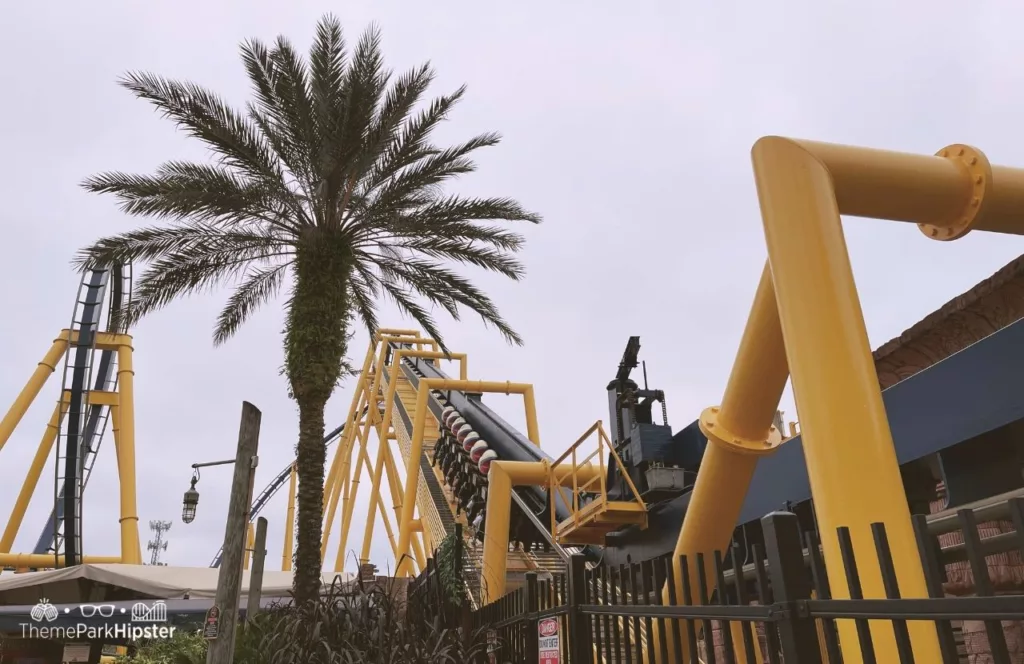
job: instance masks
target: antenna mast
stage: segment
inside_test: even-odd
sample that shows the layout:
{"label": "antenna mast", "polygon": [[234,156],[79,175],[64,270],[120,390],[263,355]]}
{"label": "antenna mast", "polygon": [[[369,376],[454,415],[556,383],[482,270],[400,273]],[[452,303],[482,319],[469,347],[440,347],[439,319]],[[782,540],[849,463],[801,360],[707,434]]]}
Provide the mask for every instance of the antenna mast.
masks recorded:
{"label": "antenna mast", "polygon": [[155,566],[164,564],[159,562],[161,552],[166,551],[168,544],[164,537],[164,533],[170,530],[172,523],[171,521],[153,520],[149,522],[149,529],[155,533],[154,539],[149,541],[147,545],[147,549],[152,552],[149,564]]}

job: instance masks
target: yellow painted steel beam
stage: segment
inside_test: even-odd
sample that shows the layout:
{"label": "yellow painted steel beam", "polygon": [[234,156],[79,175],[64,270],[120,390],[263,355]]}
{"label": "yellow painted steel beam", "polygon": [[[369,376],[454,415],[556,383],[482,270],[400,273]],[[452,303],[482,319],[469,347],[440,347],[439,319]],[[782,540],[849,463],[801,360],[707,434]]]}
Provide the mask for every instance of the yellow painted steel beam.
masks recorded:
{"label": "yellow painted steel beam", "polygon": [[370,374],[376,347],[375,341],[370,342],[360,373],[355,384],[349,412],[345,421],[345,426],[335,452],[334,458],[325,483],[322,509],[326,512],[328,508],[329,497],[333,494],[334,484],[338,477],[341,466],[341,460],[354,434],[365,397],[367,378]]}
{"label": "yellow painted steel beam", "polygon": [[[340,529],[344,533],[344,519],[349,495],[351,494],[352,478],[351,456],[357,453],[363,433],[361,429],[363,423],[371,417],[369,411],[363,418],[352,427],[354,432],[353,438],[348,441],[337,480],[334,484],[325,521],[322,544],[322,558],[326,557],[328,543],[339,503],[342,507]],[[364,391],[364,400],[369,398]],[[340,543],[343,549],[344,542]],[[360,470],[357,465],[356,472]],[[356,479],[356,487],[358,484],[358,479]]]}
{"label": "yellow painted steel beam", "polygon": [[[359,478],[362,474],[364,465],[367,469],[371,468],[367,447],[367,440],[362,439],[361,433],[356,470],[353,474],[353,482],[349,493],[347,497],[343,517],[341,537],[337,551],[335,571],[342,572],[356,499],[358,494]],[[369,503],[373,506],[380,500],[380,496],[371,491]],[[364,431],[367,437],[369,437],[369,431]]]}
{"label": "yellow painted steel beam", "polygon": [[[48,554],[0,553],[0,567],[51,569],[64,567],[64,555],[56,556]],[[118,556],[87,556],[82,556],[82,564],[113,564],[128,563]]]}
{"label": "yellow painted steel beam", "polygon": [[494,381],[463,380],[431,378],[424,378],[419,381],[420,391],[426,386],[428,390],[457,390],[466,392],[481,393],[519,394],[523,396],[527,431],[527,438],[539,447],[540,443],[539,429],[537,421],[534,388],[531,384]]}
{"label": "yellow painted steel beam", "polygon": [[18,496],[12,509],[11,515],[0,541],[0,553],[10,553],[23,521],[27,509],[54,444],[59,434],[62,420],[68,408],[68,404],[60,400],[54,407],[53,413],[45,430]]}
{"label": "yellow painted steel beam", "polygon": [[[401,524],[401,518],[404,493],[404,489],[391,448],[388,445],[385,449],[385,467],[392,496],[394,510],[397,524]],[[414,538],[412,541],[414,556],[414,560],[425,559],[424,553],[420,550],[421,544]],[[396,548],[396,560],[400,559],[401,555]]]}
{"label": "yellow painted steel beam", "polygon": [[297,469],[295,464],[293,464],[290,471],[288,495],[288,503],[286,511],[284,539],[282,558],[282,571],[289,571],[292,569],[293,557],[293,543],[295,527],[295,507],[297,483]]}
{"label": "yellow painted steel beam", "polygon": [[121,560],[128,564],[142,564],[141,549],[138,528],[138,513],[137,509],[134,398],[134,376],[131,337],[127,335],[110,335],[119,341],[116,349],[118,360],[118,382],[119,404],[116,408],[118,413],[119,436],[117,441],[120,493]]}
{"label": "yellow painted steel beam", "polygon": [[[121,346],[132,346],[132,339],[131,335],[118,333],[99,332],[94,336],[95,344],[94,345],[97,350],[112,351],[118,351]],[[72,344],[77,343],[78,339],[78,331],[72,331],[65,329],[58,335],[58,340]]]}
{"label": "yellow painted steel beam", "polygon": [[[351,468],[351,457],[354,451],[354,446],[361,441],[365,441],[370,429],[377,418],[377,403],[380,386],[384,360],[387,352],[387,344],[381,344],[376,362],[373,366],[373,380],[368,386],[364,380],[363,398],[368,407],[366,416],[358,427],[354,427],[346,455],[342,463],[341,473],[347,478]],[[346,505],[342,511],[342,526],[344,530],[345,517],[348,512]],[[357,460],[356,473],[361,473],[361,456]],[[323,542],[323,555],[326,555],[327,537]],[[370,353],[370,358],[377,349],[373,346]],[[340,544],[344,548],[345,542]]]}
{"label": "yellow painted steel beam", "polygon": [[[508,529],[510,517],[512,486],[544,486],[556,480],[562,486],[572,486],[574,481],[570,462],[553,466],[547,461],[530,462],[495,460],[490,465],[488,476],[485,533],[482,566],[482,580],[485,604],[504,596],[507,567]],[[594,481],[602,476],[601,467],[594,465],[581,465],[576,472],[576,481],[583,483]]]}
{"label": "yellow painted steel beam", "polygon": [[507,570],[508,540],[513,482],[510,474],[506,469],[506,464],[514,462],[492,461],[488,474],[487,499],[481,577],[483,604],[486,605],[498,600],[505,594]]}
{"label": "yellow painted steel beam", "polygon": [[[707,409],[701,415],[699,426],[709,440],[674,551],[676,598],[683,597],[680,556],[685,555],[694,562],[698,553],[704,553],[708,579],[714,579],[713,552],[727,550],[759,457],[776,450],[782,435],[771,425],[789,373],[770,265],[765,264],[721,406]],[[697,565],[689,564],[691,588],[697,588]],[[667,634],[670,647],[674,644],[674,629]],[[668,588],[663,589],[663,601],[668,602]]]}
{"label": "yellow painted steel beam", "polygon": [[[415,418],[411,434],[410,451],[407,463],[405,489],[400,523],[399,556],[410,551],[411,535],[411,525],[417,485],[419,481],[420,459],[423,453],[423,443],[429,394],[433,390],[456,390],[483,393],[492,393],[519,394],[523,395],[527,419],[528,438],[536,444],[540,444],[536,415],[533,386],[521,383],[422,378],[419,383],[415,408]],[[396,576],[402,576],[410,573],[404,557],[396,572]],[[488,492],[489,500],[494,488],[489,487]],[[492,516],[488,512],[488,520]]]}
{"label": "yellow painted steel beam", "polygon": [[58,337],[54,342],[34,371],[6,414],[0,422],[0,449],[2,449],[41,390],[46,381],[55,370],[58,363],[67,350],[69,342]]}
{"label": "yellow painted steel beam", "polygon": [[366,424],[358,434],[355,442],[358,446],[353,448],[357,457],[355,468],[350,477],[350,484],[347,491],[342,511],[342,517],[341,530],[338,551],[339,556],[343,562],[351,525],[351,520],[354,510],[354,506],[364,466],[368,464],[367,443],[372,425],[372,421],[380,418],[375,416],[376,412],[377,393],[373,397],[373,403],[372,412],[367,414]]}
{"label": "yellow painted steel beam", "polygon": [[[460,361],[460,378],[464,380],[468,378],[468,359],[466,353],[444,353],[433,351],[398,349],[393,354],[389,373],[388,388],[384,402],[384,410],[378,431],[379,444],[377,459],[373,467],[371,482],[371,495],[378,495],[385,463],[384,459],[391,429],[398,382],[396,369],[400,368],[402,360],[406,358],[429,359],[451,359]],[[373,517],[375,505],[371,500],[370,513],[365,524],[362,549],[360,559],[363,563],[368,562],[369,553],[375,521]],[[426,561],[420,561],[422,565]]]}
{"label": "yellow painted steel beam", "polygon": [[[802,432],[803,447],[830,581],[835,598],[850,596],[842,569],[836,529],[848,526],[858,559],[863,565],[861,577],[865,598],[885,597],[869,524],[882,522],[888,534],[901,593],[905,598],[928,596],[896,457],[843,234],[840,214],[917,223],[928,238],[951,241],[975,230],[1024,235],[1024,170],[992,166],[979,150],[965,145],[950,145],[935,156],[921,156],[767,136],[754,145],[752,156],[769,257]],[[938,661],[939,653],[934,624],[914,621],[909,626],[915,656],[922,661]],[[897,660],[894,634],[882,624],[871,625],[879,661]],[[845,662],[863,661],[851,621],[838,621]]]}
{"label": "yellow painted steel beam", "polygon": [[[379,481],[377,491],[371,491],[371,497],[367,515],[367,521],[374,520],[379,510],[392,551],[397,560],[397,543],[383,497],[379,490]],[[362,548],[358,564],[369,564],[369,554],[371,542],[369,538],[364,537]],[[381,450],[378,454],[378,463],[383,467],[383,453]],[[338,560],[334,569],[341,571]],[[387,442],[379,444],[379,449],[384,446]],[[342,551],[339,546],[339,559],[342,555]],[[375,469],[375,473],[379,472]]]}

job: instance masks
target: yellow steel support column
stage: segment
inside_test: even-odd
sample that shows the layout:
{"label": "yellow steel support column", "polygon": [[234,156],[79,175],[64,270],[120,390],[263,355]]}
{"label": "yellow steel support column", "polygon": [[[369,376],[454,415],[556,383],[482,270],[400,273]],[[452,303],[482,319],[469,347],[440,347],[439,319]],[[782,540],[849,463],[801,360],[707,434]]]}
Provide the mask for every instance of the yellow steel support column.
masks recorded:
{"label": "yellow steel support column", "polygon": [[493,461],[489,467],[486,512],[484,528],[485,534],[481,578],[484,605],[496,600],[505,595],[511,495],[512,486],[531,485],[535,486],[548,485],[550,491],[554,490],[552,484],[557,478],[561,486],[573,486],[574,481],[585,484],[602,475],[600,465],[579,465],[574,475],[571,462],[552,466],[546,461],[535,462]]}
{"label": "yellow steel support column", "polygon": [[[398,349],[393,354],[383,415],[379,427],[378,437],[381,442],[372,476],[371,495],[379,495],[387,448],[393,416],[393,407],[397,392],[397,371],[400,367],[402,360],[408,357],[427,359],[451,359],[460,361],[460,379],[464,380],[468,378],[468,360],[465,353],[446,353],[435,351],[427,351]],[[360,559],[363,564],[368,563],[369,552],[374,526],[374,514],[375,504],[371,500],[370,511],[364,529],[363,545]],[[417,556],[421,566],[426,562]],[[383,513],[383,503],[381,507]]]}
{"label": "yellow steel support column", "polygon": [[481,567],[482,603],[486,605],[498,600],[505,594],[512,485],[511,479],[507,471],[503,468],[504,462],[493,461],[489,467],[483,549]]}
{"label": "yellow steel support column", "polygon": [[409,456],[407,463],[404,492],[399,529],[398,556],[400,556],[396,571],[396,577],[408,576],[410,567],[407,556],[410,550],[411,531],[420,469],[419,459],[422,454],[423,440],[426,419],[428,398],[429,394],[428,380],[424,379],[420,381],[415,408],[415,417],[411,434],[411,440]]}
{"label": "yellow steel support column", "polygon": [[357,435],[358,448],[355,452],[357,456],[355,470],[352,472],[348,489],[342,511],[342,517],[341,530],[338,551],[338,557],[343,561],[351,524],[351,520],[354,510],[354,505],[360,481],[364,466],[368,466],[367,442],[372,424],[372,421],[377,419],[376,412],[376,393],[372,398],[374,405],[371,412],[367,414],[367,424]]}
{"label": "yellow steel support column", "polygon": [[334,493],[334,482],[337,481],[341,466],[341,460],[348,444],[354,434],[354,430],[358,427],[358,419],[362,406],[365,402],[365,393],[367,382],[376,348],[376,342],[371,338],[360,374],[355,385],[349,412],[345,421],[345,428],[340,437],[325,485],[322,508],[325,512],[328,508],[329,497]]}
{"label": "yellow steel support column", "polygon": [[[385,447],[385,467],[388,477],[393,503],[393,509],[395,513],[396,524],[401,524],[402,502],[404,494],[404,490],[394,457],[391,452],[390,447]],[[420,547],[419,541],[413,538],[412,543],[415,560],[426,559]],[[396,547],[396,561],[399,557]]]}
{"label": "yellow steel support column", "polygon": [[290,473],[288,495],[288,504],[286,512],[283,550],[282,557],[282,571],[289,571],[292,569],[293,549],[293,542],[295,527],[295,508],[297,481],[297,469],[293,463]]}
{"label": "yellow steel support column", "polygon": [[55,370],[57,364],[68,348],[67,334],[55,340],[8,411],[0,422],[0,449],[2,449],[40,391],[48,378]]}
{"label": "yellow steel support column", "polygon": [[[880,521],[887,530],[902,597],[928,597],[906,498],[842,230],[838,200],[846,182],[806,145],[780,138],[764,138],[753,147],[753,161],[768,250],[802,432],[803,448],[832,592],[835,598],[849,598],[837,537],[837,527],[848,526],[855,548],[865,598],[886,597],[869,524]],[[864,202],[846,198],[856,215],[872,212],[874,206],[894,205],[876,199],[878,191],[906,187],[897,207],[924,222],[953,219],[971,206],[953,207],[951,201],[971,189],[971,180],[960,176],[958,165],[949,160],[927,161],[936,168],[915,173],[913,161],[891,160],[867,150],[867,163],[858,162],[858,151],[837,151],[841,167],[848,170],[855,190],[869,195]],[[940,661],[934,624],[928,622],[908,623],[916,659],[920,661]],[[892,627],[875,621],[871,625],[878,661],[898,661]],[[857,664],[863,659],[852,621],[837,621],[845,662]],[[927,180],[934,174],[944,179],[943,173],[953,176],[948,186],[932,192]],[[870,168],[870,162],[890,163],[889,173]]]}
{"label": "yellow steel support column", "polygon": [[[354,477],[347,475],[351,470],[351,458],[357,443],[364,446],[370,430],[377,419],[377,402],[381,383],[384,361],[388,350],[387,341],[380,344],[379,353],[375,367],[373,380],[371,385],[367,386],[364,381],[364,398],[368,408],[365,418],[351,436],[345,459],[342,463],[342,474],[357,486],[359,481],[358,475],[362,473],[362,456],[358,454]],[[342,509],[342,519],[341,530],[346,533],[345,524],[351,516],[348,497],[351,490],[347,485],[345,494],[346,504]],[[327,536],[322,543],[322,556],[326,556]],[[339,545],[342,550],[346,546],[347,542],[342,540]],[[376,345],[371,345],[370,358],[376,349]],[[392,338],[378,335],[378,339],[388,339]],[[331,497],[336,506],[337,498]],[[333,509],[329,520],[333,520]]]}
{"label": "yellow steel support column", "polygon": [[326,514],[322,536],[321,551],[321,559],[326,558],[327,548],[341,496],[347,494],[349,484],[350,458],[355,448],[355,443],[364,419],[370,417],[369,411],[363,416],[357,415],[362,411],[362,407],[371,401],[365,389],[360,392],[358,403],[359,408],[354,409],[357,414],[355,420],[349,420],[336,453],[337,469],[332,469],[335,473],[329,495],[325,494]]}
{"label": "yellow steel support column", "polygon": [[[0,553],[0,567],[47,569],[60,568],[64,567],[64,555],[56,556],[52,554],[32,554]],[[87,556],[81,556],[81,564],[117,564],[127,562],[116,556]]]}
{"label": "yellow steel support column", "polygon": [[[759,457],[773,451],[781,441],[781,434],[771,425],[788,377],[788,368],[770,266],[765,263],[749,317],[723,398],[721,406],[707,409],[701,415],[699,425],[708,442],[674,552],[676,598],[683,597],[680,556],[686,555],[690,561],[696,560],[696,553],[704,553],[708,579],[714,579],[713,552],[727,550]],[[689,567],[691,588],[697,588],[698,568],[693,563]],[[674,645],[674,629],[667,633],[670,647]],[[663,602],[668,603],[668,588],[663,589]]]}
{"label": "yellow steel support column", "polygon": [[[371,498],[367,515],[367,522],[375,520],[378,509],[380,513],[391,548],[397,559],[397,544],[383,498],[379,490],[379,476],[375,490],[371,491]],[[370,536],[364,536],[359,562],[360,565],[369,563],[369,556],[371,544]],[[380,472],[379,468],[383,468],[383,453],[382,449],[386,442],[379,443],[378,462],[379,466],[374,469],[375,476]],[[341,571],[342,551],[339,547],[335,571]],[[364,532],[372,532],[372,528],[367,528]]]}
{"label": "yellow steel support column", "polygon": [[[419,460],[423,452],[423,440],[428,399],[431,390],[456,390],[486,393],[520,394],[524,396],[528,438],[536,444],[540,445],[532,385],[517,383],[424,378],[419,381],[415,411],[415,418],[411,434],[410,454],[407,464],[406,482],[400,524],[399,555],[408,553],[411,540],[411,525],[420,467]],[[396,576],[408,575],[408,565],[399,564]],[[493,490],[489,486],[488,493],[489,499]]]}
{"label": "yellow steel support column", "polygon": [[325,480],[324,489],[322,500],[322,511],[326,514],[330,503],[330,499],[334,492],[334,486],[341,467],[341,460],[346,443],[346,438],[343,432],[336,448],[329,471]]}
{"label": "yellow steel support column", "polygon": [[138,525],[136,482],[134,400],[134,376],[131,337],[127,335],[117,335],[122,341],[117,345],[119,402],[118,411],[119,440],[117,445],[120,471],[120,499],[121,557],[122,562],[130,564],[142,564]]}
{"label": "yellow steel support column", "polygon": [[[360,564],[368,564],[376,511],[379,502],[382,517],[387,519],[387,513],[382,499],[380,495],[380,486],[383,474],[386,449],[389,442],[388,428],[391,405],[390,397],[386,402],[384,420],[379,430],[377,458],[372,468],[371,485],[371,496],[376,496],[378,500],[371,500],[364,529],[364,534],[360,556]],[[394,542],[392,548],[397,550],[397,542]],[[389,394],[393,391],[389,384]]]}
{"label": "yellow steel support column", "polygon": [[[373,490],[370,494],[368,515],[367,520],[374,519],[376,514],[376,509],[379,505],[392,549],[396,548],[397,544],[395,541],[383,500],[378,490]],[[337,550],[335,565],[335,572],[342,572],[345,555],[345,546],[349,534],[348,529],[351,525],[351,512],[349,522],[343,524],[341,541]],[[364,445],[360,449],[361,457],[360,464],[370,468],[371,466],[368,453]],[[353,490],[348,500],[354,506],[357,491]],[[365,564],[368,560],[368,553],[364,556],[360,555],[359,564]],[[368,540],[364,539],[362,550],[368,552],[369,545]],[[424,561],[419,561],[421,569]]]}
{"label": "yellow steel support column", "polygon": [[[766,238],[801,425],[803,445],[833,596],[848,597],[848,588],[841,567],[836,528],[848,526],[861,568],[864,595],[869,598],[885,597],[870,531],[871,522],[884,523],[891,546],[901,593],[904,597],[926,597],[925,581],[910,522],[909,513],[842,230],[840,214],[914,222],[930,239],[953,240],[974,229],[1024,235],[1024,170],[991,166],[982,152],[963,144],[945,147],[938,156],[922,156],[770,137],[755,143],[752,156]],[[939,653],[933,624],[913,621],[909,627],[916,657],[922,661],[938,661]],[[880,662],[897,659],[892,630],[877,622],[871,627]],[[862,661],[852,623],[839,621],[845,662]]]}
{"label": "yellow steel support column", "polygon": [[69,405],[62,400],[55,405],[53,413],[43,435],[16,501],[12,510],[11,516],[0,540],[0,553],[9,553],[13,545],[47,460],[60,431],[61,422]]}

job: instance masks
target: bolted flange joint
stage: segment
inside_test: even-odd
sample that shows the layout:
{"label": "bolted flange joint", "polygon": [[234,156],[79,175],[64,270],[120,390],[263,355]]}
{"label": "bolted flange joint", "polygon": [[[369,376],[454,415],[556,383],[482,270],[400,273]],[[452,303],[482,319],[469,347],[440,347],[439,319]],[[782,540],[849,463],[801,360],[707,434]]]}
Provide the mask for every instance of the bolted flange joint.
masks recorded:
{"label": "bolted flange joint", "polygon": [[702,412],[698,424],[700,429],[709,441],[737,454],[754,455],[760,456],[772,453],[783,442],[782,433],[773,425],[769,427],[767,439],[757,440],[742,437],[730,431],[721,421],[719,407],[715,406],[706,409]]}
{"label": "bolted flange joint", "polygon": [[969,232],[983,213],[984,204],[993,178],[992,167],[986,156],[979,150],[970,146],[959,144],[953,144],[942,149],[936,155],[959,163],[969,184],[970,196],[965,207],[961,210],[952,212],[949,222],[941,226],[922,223],[917,226],[929,238],[940,241],[951,241],[961,238]]}

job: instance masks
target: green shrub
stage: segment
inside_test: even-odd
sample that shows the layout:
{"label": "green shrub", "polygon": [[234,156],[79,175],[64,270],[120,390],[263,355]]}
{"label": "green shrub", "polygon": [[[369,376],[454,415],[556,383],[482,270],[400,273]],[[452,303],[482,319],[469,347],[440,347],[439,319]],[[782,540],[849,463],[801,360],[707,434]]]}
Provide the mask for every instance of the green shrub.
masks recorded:
{"label": "green shrub", "polygon": [[147,641],[136,644],[136,654],[130,658],[119,658],[119,662],[135,664],[203,664],[206,660],[206,642],[201,635],[195,632],[185,632],[177,631],[172,638],[168,639]]}
{"label": "green shrub", "polygon": [[[336,584],[315,603],[299,608],[289,605],[271,607],[240,627],[237,632],[234,661],[238,664],[463,664],[483,660],[485,648],[483,634],[464,635],[460,630],[446,628],[437,614],[421,619],[412,619],[416,612],[407,614],[396,594],[394,584],[365,586],[357,584],[346,587]],[[130,664],[203,664],[206,654],[206,642],[199,633],[177,633],[173,639],[139,644]]]}

